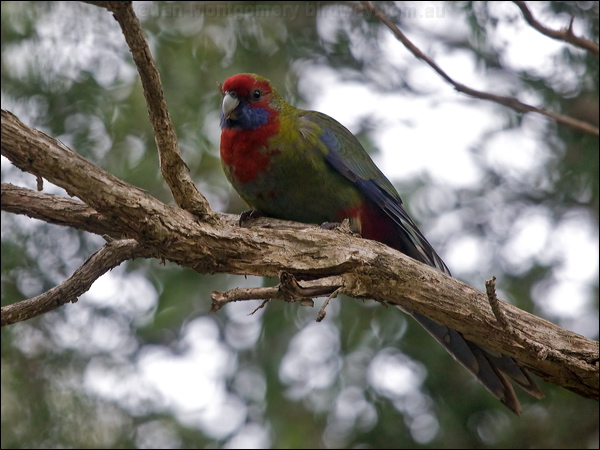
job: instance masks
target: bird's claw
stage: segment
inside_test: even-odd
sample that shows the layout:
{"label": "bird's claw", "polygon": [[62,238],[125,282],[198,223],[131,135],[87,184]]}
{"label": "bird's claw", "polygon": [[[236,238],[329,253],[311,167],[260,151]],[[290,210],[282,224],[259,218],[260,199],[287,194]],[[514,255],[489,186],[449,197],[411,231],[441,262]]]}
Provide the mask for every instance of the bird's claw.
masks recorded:
{"label": "bird's claw", "polygon": [[325,222],[321,224],[321,228],[324,229],[328,230],[332,230],[341,226],[342,224],[339,222]]}
{"label": "bird's claw", "polygon": [[258,218],[263,216],[263,215],[260,211],[256,210],[246,210],[241,213],[239,219],[238,223],[240,227],[243,227],[244,222],[250,219],[253,219]]}

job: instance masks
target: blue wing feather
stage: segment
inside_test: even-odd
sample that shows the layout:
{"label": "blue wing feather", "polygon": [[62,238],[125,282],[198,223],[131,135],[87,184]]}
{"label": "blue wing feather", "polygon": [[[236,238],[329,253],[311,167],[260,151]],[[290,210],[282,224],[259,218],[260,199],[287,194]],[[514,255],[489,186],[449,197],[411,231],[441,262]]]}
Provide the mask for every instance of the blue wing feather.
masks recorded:
{"label": "blue wing feather", "polygon": [[[337,122],[334,123],[334,129],[332,129],[332,119],[317,113],[312,114],[306,118],[317,123],[322,126],[324,131],[319,138],[328,150],[326,157],[327,162],[340,173],[355,184],[366,197],[382,209],[395,224],[403,246],[400,250],[419,261],[437,268],[450,275],[449,269],[424,236],[410,217],[402,205],[402,200],[393,186],[385,176],[377,167],[358,141],[350,132]],[[345,148],[361,148],[360,152],[346,152]],[[342,136],[343,142],[337,137]]]}

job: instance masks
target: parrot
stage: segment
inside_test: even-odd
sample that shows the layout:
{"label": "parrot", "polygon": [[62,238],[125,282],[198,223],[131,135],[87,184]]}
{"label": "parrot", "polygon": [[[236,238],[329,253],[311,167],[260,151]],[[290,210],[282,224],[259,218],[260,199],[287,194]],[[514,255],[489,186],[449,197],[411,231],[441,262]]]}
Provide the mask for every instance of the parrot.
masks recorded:
{"label": "parrot", "polygon": [[[375,164],[356,137],[338,121],[323,113],[295,108],[284,100],[268,79],[253,73],[241,73],[227,78],[220,86],[222,97],[220,116],[220,157],[226,178],[251,210],[265,216],[310,224],[336,224],[348,219],[352,230],[364,238],[380,242],[451,276],[449,269],[408,214],[396,189]],[[415,311],[398,307],[417,321],[429,333],[493,395],[518,416],[521,412],[521,406],[509,379],[536,398],[544,397],[526,368],[512,358],[465,339],[461,333],[438,323]]]}

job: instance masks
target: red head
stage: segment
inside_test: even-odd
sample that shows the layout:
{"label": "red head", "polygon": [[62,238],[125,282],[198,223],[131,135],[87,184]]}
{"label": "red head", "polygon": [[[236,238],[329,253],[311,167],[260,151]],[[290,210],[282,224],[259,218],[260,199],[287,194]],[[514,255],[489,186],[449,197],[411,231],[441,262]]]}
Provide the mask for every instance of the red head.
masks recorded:
{"label": "red head", "polygon": [[278,113],[280,96],[271,86],[268,80],[256,74],[239,74],[226,79],[222,87],[223,99],[221,115],[221,129],[255,130],[273,120]]}

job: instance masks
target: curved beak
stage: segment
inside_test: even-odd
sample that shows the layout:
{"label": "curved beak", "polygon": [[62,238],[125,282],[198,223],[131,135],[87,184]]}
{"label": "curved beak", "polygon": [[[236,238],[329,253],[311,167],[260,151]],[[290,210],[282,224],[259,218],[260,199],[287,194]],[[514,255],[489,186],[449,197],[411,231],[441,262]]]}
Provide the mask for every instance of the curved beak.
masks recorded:
{"label": "curved beak", "polygon": [[229,118],[236,119],[234,112],[239,104],[239,100],[237,99],[237,95],[233,92],[225,92],[222,104],[222,111],[226,119],[231,119]]}

